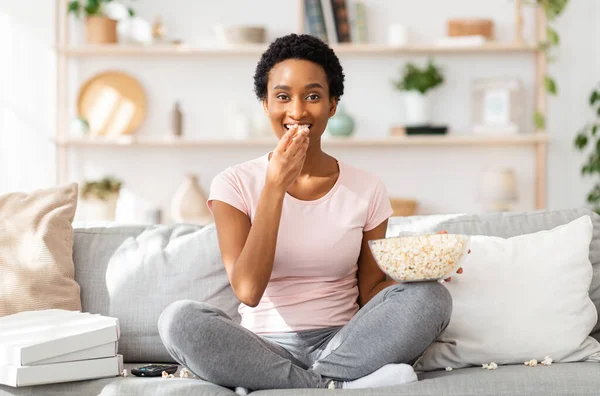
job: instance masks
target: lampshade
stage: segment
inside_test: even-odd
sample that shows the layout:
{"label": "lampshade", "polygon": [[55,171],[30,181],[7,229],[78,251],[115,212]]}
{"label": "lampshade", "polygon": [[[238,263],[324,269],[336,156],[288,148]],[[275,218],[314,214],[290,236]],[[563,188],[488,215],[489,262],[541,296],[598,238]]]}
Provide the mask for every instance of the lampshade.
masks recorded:
{"label": "lampshade", "polygon": [[480,189],[480,199],[486,202],[504,202],[515,201],[518,197],[516,176],[513,169],[499,168],[495,168],[493,169],[488,169],[483,172],[481,188]]}

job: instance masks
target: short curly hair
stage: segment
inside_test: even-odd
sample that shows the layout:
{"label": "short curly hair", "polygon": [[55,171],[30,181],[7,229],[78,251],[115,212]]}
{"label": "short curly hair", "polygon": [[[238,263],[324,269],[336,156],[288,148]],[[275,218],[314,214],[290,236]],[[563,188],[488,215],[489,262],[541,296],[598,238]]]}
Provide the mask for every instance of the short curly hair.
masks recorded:
{"label": "short curly hair", "polygon": [[290,59],[301,59],[310,61],[322,66],[326,74],[329,87],[329,96],[339,99],[343,94],[344,88],[344,75],[342,67],[336,54],[328,45],[318,38],[314,36],[305,34],[290,34],[278,38],[270,44],[268,48],[262,55],[257,65],[254,77],[254,90],[257,97],[261,101],[267,99],[267,86],[269,73],[274,66],[280,62]]}

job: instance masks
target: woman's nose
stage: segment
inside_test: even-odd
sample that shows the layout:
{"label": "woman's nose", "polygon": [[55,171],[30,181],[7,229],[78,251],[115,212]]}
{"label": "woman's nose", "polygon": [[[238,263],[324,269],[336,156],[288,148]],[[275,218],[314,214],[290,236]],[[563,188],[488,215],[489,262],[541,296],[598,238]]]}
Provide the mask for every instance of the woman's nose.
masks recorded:
{"label": "woman's nose", "polygon": [[290,102],[290,107],[288,110],[288,115],[292,118],[298,120],[302,118],[305,114],[306,109],[305,108],[304,102],[301,100],[295,99]]}

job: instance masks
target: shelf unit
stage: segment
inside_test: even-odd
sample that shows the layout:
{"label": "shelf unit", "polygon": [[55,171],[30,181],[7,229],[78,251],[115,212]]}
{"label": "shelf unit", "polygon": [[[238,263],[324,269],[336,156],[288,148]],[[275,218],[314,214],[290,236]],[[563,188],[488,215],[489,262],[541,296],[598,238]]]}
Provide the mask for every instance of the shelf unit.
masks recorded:
{"label": "shelf unit", "polygon": [[[55,0],[57,25],[56,49],[57,57],[57,102],[58,108],[56,134],[52,140],[56,145],[57,179],[60,184],[68,180],[68,158],[69,150],[82,147],[154,147],[158,148],[213,147],[274,147],[275,139],[228,140],[197,140],[126,136],[117,139],[107,138],[75,139],[68,136],[68,59],[96,57],[196,57],[221,56],[259,56],[268,45],[235,45],[220,47],[192,47],[185,45],[96,45],[70,46],[68,40],[67,0]],[[465,135],[429,136],[393,136],[378,139],[334,138],[323,139],[323,147],[344,147],[353,148],[370,147],[461,146],[525,146],[533,148],[535,157],[535,209],[546,209],[547,173],[547,147],[549,140],[545,129],[537,129],[531,133],[511,136],[483,136]],[[398,47],[380,44],[347,44],[331,45],[335,52],[341,55],[372,56],[431,55],[440,54],[462,56],[504,55],[528,53],[535,57],[535,110],[546,116],[546,97],[544,85],[544,77],[547,67],[545,55],[538,45],[516,41],[512,42],[494,42],[475,47],[426,45],[417,45]],[[546,38],[546,20],[542,9],[537,9],[535,18],[536,30],[536,42],[543,42]],[[302,32],[304,27],[303,0],[296,0],[299,18],[297,32]],[[521,13],[517,5],[516,13]]]}

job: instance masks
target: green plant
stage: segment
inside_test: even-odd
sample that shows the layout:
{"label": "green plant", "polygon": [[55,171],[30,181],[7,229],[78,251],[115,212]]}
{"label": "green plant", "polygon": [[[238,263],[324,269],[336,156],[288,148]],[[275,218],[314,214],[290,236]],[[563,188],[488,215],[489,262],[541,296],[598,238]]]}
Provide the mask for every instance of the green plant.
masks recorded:
{"label": "green plant", "polygon": [[[561,15],[565,8],[569,0],[531,0],[525,2],[527,4],[543,8],[547,21],[548,21],[546,31],[546,41],[539,43],[539,47],[545,54],[548,63],[553,63],[556,59],[550,55],[550,50],[558,45],[560,41],[560,37],[558,33],[550,24],[555,21],[557,17]],[[544,85],[546,92],[552,95],[556,95],[558,92],[558,88],[555,79],[547,74],[544,77]],[[544,115],[537,111],[536,110],[534,117],[534,121],[537,128],[541,129],[545,128],[546,121]]]}
{"label": "green plant", "polygon": [[[104,16],[103,7],[105,3],[109,3],[114,0],[71,0],[68,6],[68,12],[73,14],[79,18],[82,12],[84,12],[86,16]],[[134,17],[134,12],[132,8],[128,8],[129,15]]]}
{"label": "green plant", "polygon": [[115,178],[111,176],[107,176],[99,180],[85,181],[81,192],[81,196],[85,199],[89,197],[105,200],[112,194],[119,193],[122,185],[122,181]]}
{"label": "green plant", "polygon": [[421,69],[412,63],[406,64],[402,72],[402,76],[399,80],[393,81],[394,86],[399,90],[404,91],[417,91],[423,94],[432,89],[440,85],[444,82],[444,77],[439,67],[435,65],[434,61],[430,59],[425,67]]}
{"label": "green plant", "polygon": [[[596,121],[584,125],[578,132],[574,140],[575,147],[580,151],[584,151],[586,147],[591,146],[591,151],[588,155],[587,160],[581,167],[581,175],[593,176],[595,173],[600,174],[600,141],[598,138],[597,133],[600,126],[600,84],[597,84],[595,88],[593,89],[589,99],[589,104],[595,115]],[[587,196],[587,202],[591,205],[593,210],[600,214],[600,182],[597,182]]]}

